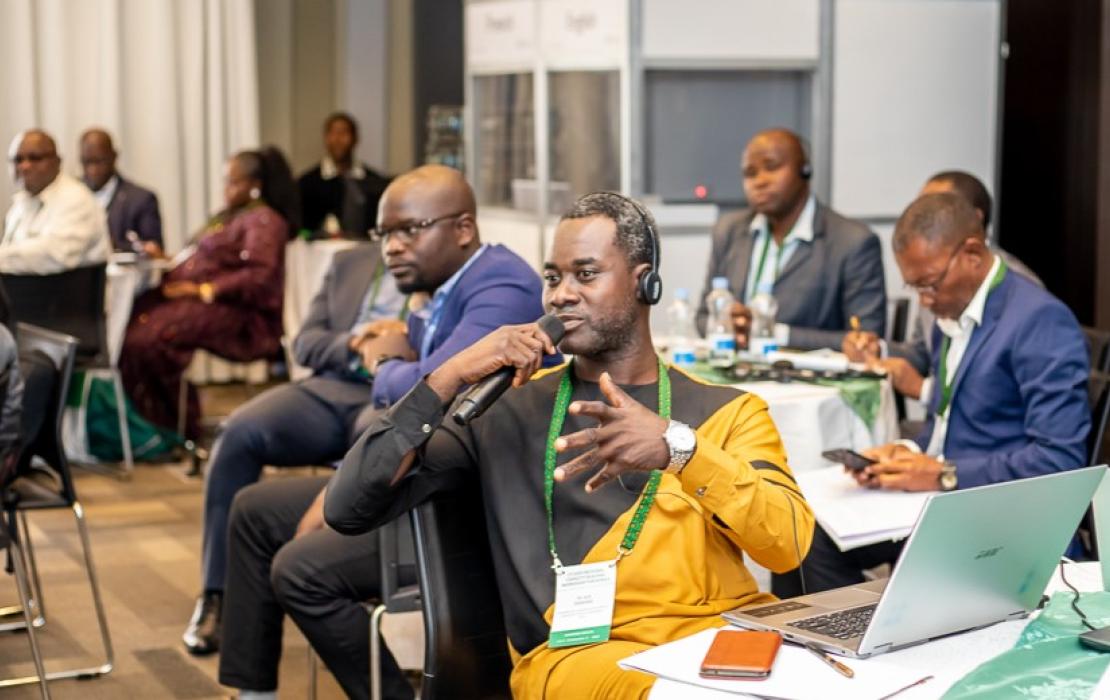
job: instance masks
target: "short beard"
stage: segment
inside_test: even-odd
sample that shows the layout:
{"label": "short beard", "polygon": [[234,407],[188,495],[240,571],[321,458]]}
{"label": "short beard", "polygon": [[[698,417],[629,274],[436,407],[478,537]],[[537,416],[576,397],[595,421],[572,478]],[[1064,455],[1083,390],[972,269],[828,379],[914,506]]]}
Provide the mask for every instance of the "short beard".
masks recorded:
{"label": "short beard", "polygon": [[596,326],[592,318],[587,325],[593,332],[593,336],[584,347],[572,348],[565,348],[568,352],[593,359],[601,359],[620,354],[631,347],[637,323],[637,319],[639,311],[636,305],[631,305],[625,310],[611,316],[600,319]]}

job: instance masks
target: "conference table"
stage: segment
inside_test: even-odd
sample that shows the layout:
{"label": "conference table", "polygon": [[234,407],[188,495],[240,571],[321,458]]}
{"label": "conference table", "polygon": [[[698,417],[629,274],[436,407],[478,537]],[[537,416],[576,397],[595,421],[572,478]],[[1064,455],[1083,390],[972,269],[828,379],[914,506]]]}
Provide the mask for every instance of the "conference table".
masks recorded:
{"label": "conference table", "polygon": [[[1029,618],[1004,622],[863,660],[846,660],[847,664],[857,673],[851,681],[842,678],[814,656],[802,653],[799,658],[805,666],[799,673],[808,689],[790,696],[799,700],[835,698],[878,698],[927,677],[932,677],[919,685],[896,692],[896,700],[922,700],[942,697],[952,686],[981,665],[1014,648],[1024,629],[1041,614],[1035,611]],[[737,698],[763,697],[758,681],[706,680],[697,677],[697,668],[712,638],[714,630],[707,631],[671,642],[644,653],[653,655],[650,661],[645,657],[637,662],[642,666],[650,666],[666,675],[658,675],[649,698],[653,700],[733,700]],[[1098,561],[1067,565],[1067,580],[1084,593],[1103,591],[1102,576]],[[1082,698],[1082,694],[1073,689],[1071,694],[1061,695],[1059,687],[1050,688],[1046,680],[1039,693],[1016,692],[1003,679],[998,679],[998,692],[990,697]],[[1110,672],[1110,668],[1102,676],[1090,698],[1110,698]],[[1046,589],[1048,595],[1067,591],[1057,570]],[[1037,651],[1032,647],[1025,647],[1032,656],[1024,657],[1034,667]],[[846,694],[835,688],[856,686],[855,690]],[[1068,668],[1060,668],[1057,675],[1067,674]],[[882,673],[869,675],[869,668]]]}

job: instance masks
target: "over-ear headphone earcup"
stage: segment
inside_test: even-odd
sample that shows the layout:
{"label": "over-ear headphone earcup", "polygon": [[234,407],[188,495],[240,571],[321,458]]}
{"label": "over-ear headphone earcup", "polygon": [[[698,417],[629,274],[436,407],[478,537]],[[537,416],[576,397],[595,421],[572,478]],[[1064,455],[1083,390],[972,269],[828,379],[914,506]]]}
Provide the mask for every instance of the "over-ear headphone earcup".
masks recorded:
{"label": "over-ear headphone earcup", "polygon": [[662,299],[662,281],[661,277],[657,271],[653,269],[649,269],[642,273],[638,282],[638,295],[641,301],[648,305],[655,305]]}
{"label": "over-ear headphone earcup", "polygon": [[808,180],[812,177],[813,173],[812,165],[807,161],[800,167],[799,173],[802,179]]}

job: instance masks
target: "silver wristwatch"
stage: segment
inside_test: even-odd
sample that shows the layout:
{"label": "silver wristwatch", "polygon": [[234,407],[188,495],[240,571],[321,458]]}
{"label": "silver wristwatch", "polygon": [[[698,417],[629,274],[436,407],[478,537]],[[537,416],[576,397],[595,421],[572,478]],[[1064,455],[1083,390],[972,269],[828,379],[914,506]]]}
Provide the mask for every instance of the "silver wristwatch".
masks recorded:
{"label": "silver wristwatch", "polygon": [[688,425],[671,419],[663,436],[669,450],[669,463],[666,469],[667,473],[679,474],[696,451],[696,434]]}
{"label": "silver wristwatch", "polygon": [[939,485],[941,491],[946,492],[952,491],[956,489],[958,484],[957,473],[957,468],[954,463],[947,461],[943,461],[941,472],[938,477]]}

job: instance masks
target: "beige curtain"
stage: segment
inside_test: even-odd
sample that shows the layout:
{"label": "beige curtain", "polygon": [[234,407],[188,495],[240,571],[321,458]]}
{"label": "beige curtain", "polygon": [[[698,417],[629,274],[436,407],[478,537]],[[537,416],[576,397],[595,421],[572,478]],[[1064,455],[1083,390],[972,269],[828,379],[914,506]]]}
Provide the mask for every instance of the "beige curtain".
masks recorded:
{"label": "beige curtain", "polygon": [[[222,203],[222,165],[229,153],[259,145],[258,87],[252,0],[0,0],[0,141],[5,145],[18,131],[37,126],[55,135],[66,171],[79,176],[78,136],[87,126],[105,127],[116,139],[121,174],[158,193],[167,247],[175,251]],[[14,185],[10,176],[0,181],[0,210],[6,210]]]}

